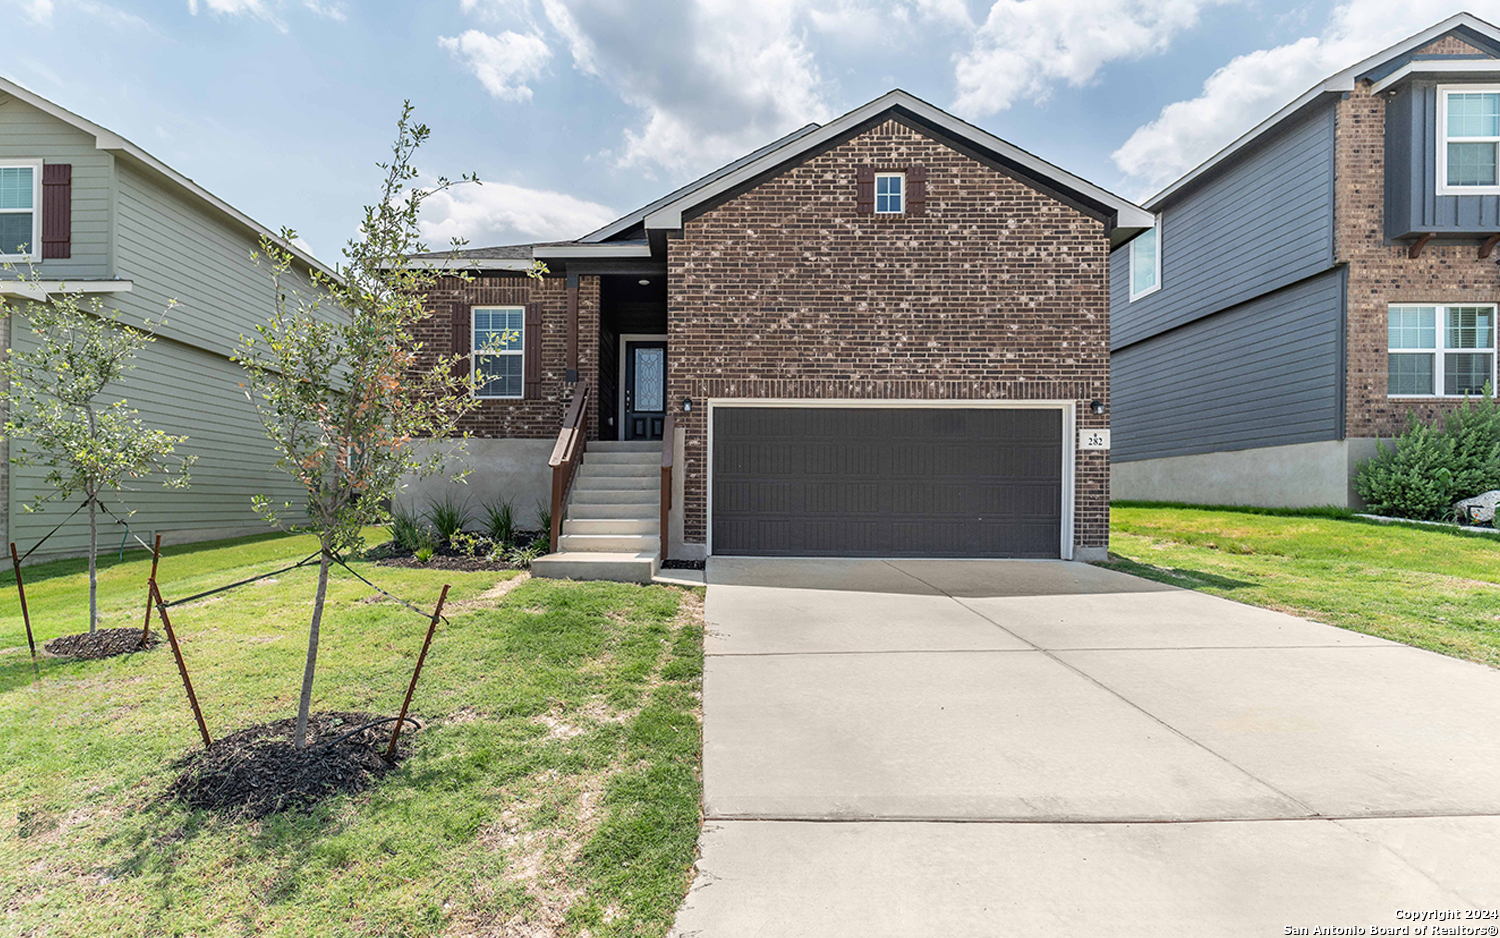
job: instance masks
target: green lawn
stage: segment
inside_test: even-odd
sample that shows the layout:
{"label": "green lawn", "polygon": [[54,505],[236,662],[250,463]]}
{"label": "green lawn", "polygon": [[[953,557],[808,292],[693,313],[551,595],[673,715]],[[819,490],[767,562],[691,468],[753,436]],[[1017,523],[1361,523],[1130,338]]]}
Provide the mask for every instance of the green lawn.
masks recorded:
{"label": "green lawn", "polygon": [[[311,815],[278,815],[257,824],[188,811],[161,798],[175,759],[200,744],[169,648],[88,664],[45,658],[34,681],[13,585],[0,595],[0,933],[49,936],[530,934],[530,925],[567,934],[662,935],[686,890],[699,826],[701,593],[661,587],[528,580],[497,596],[511,575],[405,570],[358,563],[355,569],[395,594],[430,607],[444,582],[451,582],[449,626],[439,628],[412,706],[427,727],[415,736],[413,755],[364,794],[328,801]],[[211,733],[294,715],[316,569],[305,569],[172,611]],[[427,624],[346,574],[333,580],[321,644],[314,709],[396,712]],[[301,559],[315,548],[306,537],[257,537],[167,550],[159,578],[168,600]],[[84,564],[70,560],[26,570],[37,641],[87,628]],[[140,624],[148,563],[138,553],[103,569],[100,579],[104,627]]]}
{"label": "green lawn", "polygon": [[1112,508],[1111,567],[1156,580],[1294,614],[1489,665],[1500,666],[1500,538],[1411,525],[1385,525],[1335,514],[1287,514],[1127,503]]}

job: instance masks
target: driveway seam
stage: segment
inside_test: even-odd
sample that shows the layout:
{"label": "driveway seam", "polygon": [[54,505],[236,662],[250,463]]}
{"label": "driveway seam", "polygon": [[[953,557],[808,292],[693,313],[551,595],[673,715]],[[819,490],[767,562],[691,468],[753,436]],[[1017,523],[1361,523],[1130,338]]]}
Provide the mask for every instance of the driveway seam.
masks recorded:
{"label": "driveway seam", "polygon": [[[1138,652],[1276,650],[1359,650],[1382,649],[1387,646],[1336,644],[1313,644],[1309,645],[1220,645],[1198,646],[1125,646],[1051,647],[1035,646],[1027,648],[959,648],[937,649],[883,649],[848,651],[827,650],[819,651],[745,652],[706,652],[705,657],[848,656],[911,654],[948,654],[1037,653],[1056,652],[1065,653],[1088,652]],[[991,620],[985,619],[992,625],[996,624]]]}
{"label": "driveway seam", "polygon": [[1067,661],[1004,626],[980,610],[968,605],[961,599],[889,561],[881,561],[885,564],[947,597],[965,609],[979,616],[1001,631],[1026,644],[1055,662],[1113,696],[1184,741],[1211,755],[1271,791],[1308,811],[1311,818],[1324,816],[1303,800],[1266,781],[1217,751],[1179,729],[1111,687]]}
{"label": "driveway seam", "polygon": [[832,817],[815,815],[706,814],[704,822],[808,823],[835,824],[871,823],[876,824],[951,824],[1029,825],[1167,825],[1241,823],[1327,822],[1331,823],[1386,820],[1477,819],[1500,818],[1497,814],[1467,812],[1449,813],[1379,813],[1344,815],[1290,815],[1175,818],[1135,817],[1107,817],[1103,818],[1046,816],[1007,818],[948,816],[894,815]]}

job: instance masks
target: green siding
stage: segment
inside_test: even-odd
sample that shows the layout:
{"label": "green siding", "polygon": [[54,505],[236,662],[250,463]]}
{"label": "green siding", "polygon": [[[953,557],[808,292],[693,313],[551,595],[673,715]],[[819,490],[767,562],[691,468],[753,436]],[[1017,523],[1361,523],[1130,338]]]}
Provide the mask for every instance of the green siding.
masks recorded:
{"label": "green siding", "polygon": [[[133,372],[104,399],[126,398],[149,426],[190,437],[180,451],[197,457],[190,489],[166,489],[158,477],[138,480],[108,504],[135,510],[129,525],[145,541],[158,531],[170,542],[247,533],[265,529],[250,507],[254,494],[301,507],[301,489],[275,467],[275,457],[243,386],[244,372],[228,358],[240,338],[271,313],[273,292],[267,270],[251,261],[259,237],[128,158],[95,149],[93,138],[14,100],[0,107],[0,155],[74,163],[74,262],[90,261],[67,271],[51,260],[41,274],[47,278],[117,278],[133,281],[133,291],[103,297],[128,322],[161,318],[169,300],[176,300],[157,341],[142,353]],[[24,507],[45,490],[45,467],[11,468],[8,498],[10,536],[24,550],[45,534],[78,502],[30,513]],[[87,544],[87,522],[82,514],[52,538],[36,559],[83,553]],[[101,528],[101,547],[117,551],[124,529],[106,519]],[[16,348],[28,348],[33,340],[23,317],[15,316],[11,331]],[[304,271],[293,286],[306,291],[310,284]],[[110,217],[115,224],[111,256]]]}
{"label": "green siding", "polygon": [[0,106],[0,159],[42,159],[48,163],[72,163],[72,258],[41,260],[36,267],[42,279],[99,279],[109,277],[109,247],[111,167],[114,158],[108,153],[97,149],[93,137],[20,101],[0,95],[5,101]]}

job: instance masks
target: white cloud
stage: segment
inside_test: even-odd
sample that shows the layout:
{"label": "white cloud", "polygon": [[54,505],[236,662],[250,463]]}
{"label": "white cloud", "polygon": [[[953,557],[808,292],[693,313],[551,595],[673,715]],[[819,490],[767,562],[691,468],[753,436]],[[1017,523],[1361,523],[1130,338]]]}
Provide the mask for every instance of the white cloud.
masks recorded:
{"label": "white cloud", "polygon": [[648,16],[614,0],[542,0],[546,19],[567,43],[577,69],[608,84],[620,98],[641,111],[641,123],[624,132],[621,148],[612,155],[617,165],[662,169],[675,176],[685,175],[734,158],[805,123],[827,119],[831,111],[824,98],[826,86],[803,37],[806,0],[662,0]]}
{"label": "white cloud", "polygon": [[490,94],[503,100],[526,101],[532,97],[532,89],[525,83],[538,77],[552,54],[542,37],[535,35],[524,35],[508,30],[497,35],[471,29],[456,37],[440,37],[438,41],[442,47],[464,62]]}
{"label": "white cloud", "polygon": [[41,25],[47,25],[51,23],[54,7],[53,0],[23,0],[22,5],[28,18],[34,23]]}
{"label": "white cloud", "polygon": [[617,213],[605,206],[561,193],[502,183],[486,183],[482,185],[463,184],[433,195],[425,201],[420,227],[423,238],[435,249],[442,249],[456,237],[481,245],[568,239],[580,236],[598,228],[617,217]]}
{"label": "white cloud", "polygon": [[230,16],[240,16],[247,15],[266,20],[284,33],[289,27],[264,0],[187,0],[190,13],[196,16],[201,6],[209,12],[217,15]]}
{"label": "white cloud", "polygon": [[1237,56],[1207,79],[1199,96],[1167,105],[1154,120],[1137,129],[1112,156],[1117,166],[1133,178],[1140,198],[1154,193],[1228,144],[1324,78],[1463,9],[1494,22],[1500,15],[1500,0],[1471,0],[1462,4],[1449,0],[1347,0],[1332,11],[1322,33],[1282,45]]}
{"label": "white cloud", "polygon": [[[1056,83],[1080,86],[1094,79],[1102,67],[1113,60],[1138,58],[1164,51],[1178,35],[1196,26],[1202,9],[1229,0],[997,0],[976,31],[972,48],[956,57],[955,74],[959,93],[954,108],[967,116],[981,116],[1004,110],[1020,99],[1044,100]],[[932,3],[932,7],[955,13],[949,4]]]}

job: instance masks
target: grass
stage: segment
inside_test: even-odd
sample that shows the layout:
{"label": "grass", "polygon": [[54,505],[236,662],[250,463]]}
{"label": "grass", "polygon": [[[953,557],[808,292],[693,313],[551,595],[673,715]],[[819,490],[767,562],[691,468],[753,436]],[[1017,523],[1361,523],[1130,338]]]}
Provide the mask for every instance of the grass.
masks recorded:
{"label": "grass", "polygon": [[1500,668],[1500,538],[1416,525],[1388,525],[1360,519],[1340,510],[1274,511],[1117,502],[1112,508],[1111,567],[1148,578],[1294,614]]}
{"label": "grass", "polygon": [[[438,628],[412,707],[425,724],[410,758],[363,795],[330,800],[309,815],[281,815],[254,824],[187,810],[161,798],[176,759],[200,744],[169,648],[95,663],[44,659],[34,681],[13,588],[0,596],[0,789],[0,928],[10,935],[401,935],[525,933],[662,936],[686,890],[699,826],[701,595],[669,588],[511,580],[518,574],[407,570],[356,563],[362,574],[399,596],[430,608],[444,582],[451,582],[449,625]],[[172,610],[209,728],[215,734],[294,714],[316,570],[305,569]],[[427,624],[346,574],[330,583],[314,708],[396,712]],[[159,578],[168,599],[295,562],[315,549],[310,539],[280,535],[168,549]],[[84,564],[69,560],[27,569],[28,594],[39,641],[87,628]],[[148,562],[137,555],[104,567],[100,578],[104,628],[140,624]]]}

